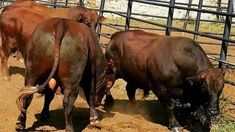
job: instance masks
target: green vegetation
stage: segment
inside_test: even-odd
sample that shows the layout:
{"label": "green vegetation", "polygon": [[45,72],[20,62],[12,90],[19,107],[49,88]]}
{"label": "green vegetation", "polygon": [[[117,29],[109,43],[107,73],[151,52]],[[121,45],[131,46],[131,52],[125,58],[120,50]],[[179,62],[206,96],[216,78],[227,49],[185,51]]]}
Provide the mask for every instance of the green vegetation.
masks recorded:
{"label": "green vegetation", "polygon": [[[198,31],[206,32],[219,33],[223,34],[224,30],[224,23],[206,22],[200,22],[200,30]],[[122,18],[108,18],[104,21],[107,23],[111,23],[123,25],[125,24],[126,19]],[[134,21],[136,20],[131,20],[131,26],[148,27],[153,27],[153,25],[142,23],[144,22]],[[184,21],[182,20],[174,20],[173,22],[173,26],[175,27],[182,28],[183,26]],[[166,20],[160,19],[149,19],[148,21],[164,25],[166,25]],[[189,21],[189,23],[187,25],[187,30],[195,31],[194,30],[195,26],[195,22],[193,21]],[[231,34],[235,34],[235,28],[232,28],[231,30]]]}
{"label": "green vegetation", "polygon": [[217,117],[217,120],[215,124],[213,126],[212,124],[211,132],[235,132],[235,121],[231,119],[230,118],[223,115],[221,115]]}
{"label": "green vegetation", "polygon": [[233,109],[233,112],[235,110],[234,103],[232,100],[227,97],[226,96],[225,98],[223,93],[222,96],[220,100],[220,104],[221,114],[218,116],[216,118],[212,126],[211,131],[212,132],[235,132],[235,118],[229,115],[231,114],[230,108],[231,109]]}

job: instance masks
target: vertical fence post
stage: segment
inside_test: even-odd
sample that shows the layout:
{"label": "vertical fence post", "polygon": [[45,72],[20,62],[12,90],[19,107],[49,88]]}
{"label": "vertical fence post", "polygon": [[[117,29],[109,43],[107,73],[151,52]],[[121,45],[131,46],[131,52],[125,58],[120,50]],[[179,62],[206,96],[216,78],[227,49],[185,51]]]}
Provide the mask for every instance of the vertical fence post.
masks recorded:
{"label": "vertical fence post", "polygon": [[[101,26],[102,26],[101,22],[98,22],[97,29],[97,37],[98,43],[100,40]],[[103,12],[105,3],[105,0],[101,0],[101,2],[99,12],[99,16],[103,16]]]}
{"label": "vertical fence post", "polygon": [[4,0],[1,1],[2,4],[0,5],[4,6]]}
{"label": "vertical fence post", "polygon": [[[190,17],[189,16],[190,10],[187,10],[185,15],[184,20],[183,29],[186,29],[187,27],[187,25],[189,21]],[[189,0],[188,4],[188,8],[191,8],[192,0]],[[184,35],[184,34],[183,33],[183,35]]]}
{"label": "vertical fence post", "polygon": [[130,26],[130,20],[132,9],[132,5],[133,1],[132,0],[128,0],[127,14],[125,28],[125,30],[129,30]]}
{"label": "vertical fence post", "polygon": [[[199,31],[200,23],[201,16],[201,12],[197,12],[197,14],[195,26],[195,32],[198,32]],[[202,9],[203,1],[204,0],[199,0],[198,9]],[[198,37],[199,36],[194,34],[193,40],[197,41]]]}
{"label": "vertical fence post", "polygon": [[[218,6],[216,9],[217,12],[222,12],[221,4],[222,0],[218,0],[217,2],[217,6]],[[220,15],[217,14],[216,17],[217,17],[217,21],[221,20],[224,21],[224,17]]]}
{"label": "vertical fence post", "polygon": [[175,4],[175,0],[170,0],[170,5],[171,7],[169,7],[168,16],[167,20],[167,24],[166,33],[165,34],[169,36],[170,36],[171,32],[171,29],[169,27],[173,26],[172,25],[174,11],[174,7],[171,6],[174,6]]}
{"label": "vertical fence post", "polygon": [[[224,28],[223,38],[228,39],[229,39],[231,29],[232,17],[230,16],[226,16],[226,18]],[[223,40],[222,41],[220,56],[221,61],[222,60],[226,60],[227,55],[228,43],[227,41]],[[230,14],[234,13],[233,12],[233,0],[229,0],[228,3],[227,13]],[[225,64],[221,62],[219,62],[219,67],[221,68],[225,68]]]}
{"label": "vertical fence post", "polygon": [[68,4],[68,0],[65,1],[65,6],[69,5]]}
{"label": "vertical fence post", "polygon": [[84,5],[84,0],[79,0],[79,4],[77,5]]}
{"label": "vertical fence post", "polygon": [[57,0],[54,0],[53,4],[54,6],[52,7],[56,8],[57,6]]}

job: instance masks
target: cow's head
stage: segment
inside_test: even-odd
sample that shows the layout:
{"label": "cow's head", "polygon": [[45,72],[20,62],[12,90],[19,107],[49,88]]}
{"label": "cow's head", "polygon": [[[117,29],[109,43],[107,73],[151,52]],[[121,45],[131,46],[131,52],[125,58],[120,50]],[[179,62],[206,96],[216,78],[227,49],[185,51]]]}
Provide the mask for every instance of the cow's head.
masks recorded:
{"label": "cow's head", "polygon": [[104,73],[99,77],[101,80],[100,86],[98,83],[96,94],[96,106],[100,105],[105,94],[108,90],[110,90],[113,85],[115,81],[115,68],[112,66],[115,66],[111,63],[113,63],[111,59],[111,62],[107,62]]}
{"label": "cow's head", "polygon": [[224,73],[221,69],[217,68],[210,68],[206,70],[205,70],[194,76],[190,77],[187,78],[187,79],[192,87],[197,91],[199,97],[197,97],[200,102],[199,102],[204,108],[204,110],[209,118],[212,116],[218,115],[219,113],[219,98],[224,86]]}
{"label": "cow's head", "polygon": [[86,24],[87,25],[95,32],[96,30],[97,25],[100,20],[101,23],[104,19],[105,21],[105,17],[101,16],[99,16],[97,12],[95,10],[91,9],[87,10],[86,12],[82,13],[79,14],[76,19],[78,21]]}

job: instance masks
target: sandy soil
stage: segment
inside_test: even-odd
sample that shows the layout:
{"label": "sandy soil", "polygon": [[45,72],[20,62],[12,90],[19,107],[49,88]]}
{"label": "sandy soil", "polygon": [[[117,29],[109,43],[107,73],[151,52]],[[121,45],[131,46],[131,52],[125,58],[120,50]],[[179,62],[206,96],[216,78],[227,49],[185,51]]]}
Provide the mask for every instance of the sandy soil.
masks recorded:
{"label": "sandy soil", "polygon": [[[166,113],[160,103],[152,97],[152,99],[145,101],[140,100],[142,94],[137,94],[137,98],[138,100],[135,106],[131,105],[127,98],[126,93],[124,89],[125,83],[123,80],[118,80],[112,90],[115,100],[113,107],[108,109],[106,112],[100,110],[99,112],[101,119],[101,123],[102,127],[101,130],[95,129],[91,129],[88,127],[89,119],[89,110],[86,101],[79,97],[78,98],[75,103],[75,108],[73,114],[73,121],[75,128],[77,132],[81,131],[88,132],[98,131],[107,132],[145,132],[161,132],[168,131],[167,126],[167,117]],[[0,78],[0,105],[1,103],[0,112],[0,130],[6,132],[10,132],[14,131],[15,123],[19,112],[16,106],[15,101],[17,97],[19,89],[23,86],[24,78],[24,67],[22,63],[18,62],[14,59],[10,57],[9,64],[10,66],[11,82],[5,82]],[[31,105],[28,110],[27,117],[27,123],[26,125],[27,131],[64,131],[64,116],[63,112],[62,103],[63,95],[57,95],[52,102],[50,110],[50,114],[51,116],[49,120],[45,122],[39,121],[39,115],[42,109],[43,103],[44,98],[37,94],[36,93],[33,100]],[[231,86],[227,84],[223,92],[223,96],[227,99],[235,101],[235,87]],[[226,114],[230,115],[231,117],[235,118],[235,109],[234,105],[230,105],[222,109],[226,109]]]}
{"label": "sandy soil", "polygon": [[[77,131],[81,131],[84,130],[85,132],[94,131],[110,132],[111,131],[115,132],[126,131],[134,132],[141,131],[166,131],[168,130],[166,126],[167,122],[167,117],[165,112],[157,101],[143,101],[137,102],[137,104],[134,108],[130,105],[125,92],[122,87],[117,89],[113,89],[112,92],[116,100],[115,101],[114,107],[110,109],[107,113],[99,111],[101,117],[101,121],[102,129],[100,130],[87,128],[89,121],[89,110],[86,101],[79,97],[78,98],[75,103],[75,107],[73,116],[73,122]],[[19,62],[12,58],[11,57],[9,61],[11,77],[11,82],[5,82],[0,78],[0,84],[1,89],[0,94],[0,105],[1,103],[0,112],[0,130],[6,132],[10,132],[14,131],[15,123],[19,112],[16,106],[15,101],[17,97],[19,89],[23,87],[24,77],[23,78],[24,71],[23,64]],[[64,131],[64,116],[63,112],[62,103],[63,95],[57,95],[53,101],[51,105],[50,112],[51,118],[46,122],[41,122],[38,118],[40,113],[42,109],[43,103],[44,98],[37,94],[36,94],[28,110],[27,117],[27,122],[26,126],[28,131]],[[124,82],[122,81],[116,85],[124,86]]]}

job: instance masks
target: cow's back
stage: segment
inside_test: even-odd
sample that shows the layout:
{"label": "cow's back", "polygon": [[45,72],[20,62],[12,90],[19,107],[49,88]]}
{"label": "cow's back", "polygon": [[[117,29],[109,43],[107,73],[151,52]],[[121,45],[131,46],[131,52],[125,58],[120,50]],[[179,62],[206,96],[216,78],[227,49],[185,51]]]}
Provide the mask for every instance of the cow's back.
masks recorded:
{"label": "cow's back", "polygon": [[[90,29],[85,25],[81,23],[77,23],[76,21],[63,19],[65,22],[63,29],[65,33],[61,41],[60,56],[58,71],[59,77],[64,78],[72,75],[71,71],[75,72],[72,74],[82,74],[76,71],[80,68],[85,67],[88,62],[89,57],[88,53],[90,49],[90,39],[94,39],[91,35]],[[53,18],[55,19],[48,19],[39,24],[35,29],[34,33],[33,33],[31,38],[27,47],[27,54],[26,58],[28,59],[25,61],[29,63],[35,64],[34,66],[39,76],[44,75],[45,71],[51,70],[53,65],[55,38],[54,31],[55,33],[55,25],[62,19]],[[36,65],[38,59],[40,59],[40,63]],[[26,68],[28,64],[26,63]],[[32,53],[32,49],[33,51],[33,56]]]}
{"label": "cow's back", "polygon": [[112,37],[111,41],[106,50],[107,56],[113,57],[117,62],[120,67],[117,69],[121,69],[120,73],[123,78],[129,81],[135,82],[139,82],[143,85],[148,82],[149,79],[156,80],[156,82],[160,82],[172,85],[183,85],[184,77],[191,76],[196,74],[200,71],[212,66],[205,53],[197,43],[190,39],[183,37],[174,37],[158,35],[144,32],[144,31],[135,30],[133,31],[128,31],[115,33]]}
{"label": "cow's back", "polygon": [[20,8],[16,8],[9,10],[7,10],[1,14],[1,18],[0,23],[2,34],[7,37],[6,39],[14,41],[15,42],[10,42],[17,44],[19,49],[23,54],[24,52],[25,46],[28,41],[28,40],[37,24],[43,20],[48,18],[49,17],[38,12],[25,7],[18,7]]}
{"label": "cow's back", "polygon": [[157,34],[148,33],[140,30],[132,30],[134,31],[119,32],[115,33],[112,37],[110,42],[106,49],[106,55],[112,57],[114,57],[117,62],[118,62],[121,70],[118,74],[123,74],[119,76],[125,77],[124,78],[124,79],[139,83],[139,85],[144,85],[144,84],[146,80],[146,72],[147,64],[149,57],[149,52],[152,48],[152,43],[157,35]]}

